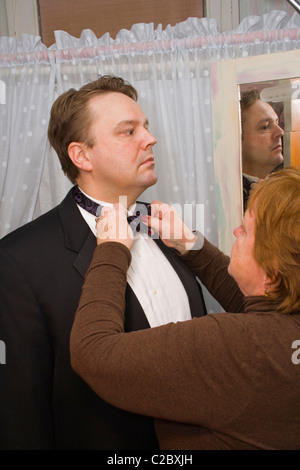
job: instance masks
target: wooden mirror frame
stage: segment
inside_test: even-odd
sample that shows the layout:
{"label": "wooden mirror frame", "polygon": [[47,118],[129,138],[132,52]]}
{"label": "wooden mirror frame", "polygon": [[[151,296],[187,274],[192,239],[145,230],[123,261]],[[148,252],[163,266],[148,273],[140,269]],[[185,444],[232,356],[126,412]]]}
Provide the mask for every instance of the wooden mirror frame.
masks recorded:
{"label": "wooden mirror frame", "polygon": [[[300,50],[292,50],[283,52],[267,54],[257,56],[227,60],[221,60],[211,64],[212,107],[213,113],[214,141],[214,158],[217,198],[217,205],[219,248],[225,253],[230,255],[232,245],[234,241],[233,229],[240,225],[242,220],[242,176],[241,153],[241,135],[239,101],[239,85],[275,80],[300,77]],[[291,159],[290,165],[300,165],[299,149],[298,161]]]}

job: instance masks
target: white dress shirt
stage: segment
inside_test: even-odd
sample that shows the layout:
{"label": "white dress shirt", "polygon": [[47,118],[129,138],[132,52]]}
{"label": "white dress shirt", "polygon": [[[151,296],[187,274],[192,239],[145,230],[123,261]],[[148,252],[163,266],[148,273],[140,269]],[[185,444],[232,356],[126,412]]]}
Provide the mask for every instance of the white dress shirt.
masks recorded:
{"label": "white dress shirt", "polygon": [[[132,259],[127,274],[127,281],[138,299],[152,328],[163,324],[191,319],[190,309],[187,294],[178,275],[170,263],[153,240],[141,234],[137,234],[131,251]],[[95,224],[95,216],[78,206],[80,212],[94,234],[97,236]],[[103,206],[112,207],[112,204],[96,200],[87,195],[89,198]]]}

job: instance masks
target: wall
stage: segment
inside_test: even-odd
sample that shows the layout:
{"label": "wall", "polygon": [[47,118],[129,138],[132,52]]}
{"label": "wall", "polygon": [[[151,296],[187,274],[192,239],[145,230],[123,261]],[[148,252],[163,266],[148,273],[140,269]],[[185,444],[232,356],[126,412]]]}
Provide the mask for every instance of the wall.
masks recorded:
{"label": "wall", "polygon": [[191,17],[203,18],[203,0],[150,0],[103,0],[50,0],[39,0],[41,34],[43,43],[49,47],[55,42],[54,30],[59,30],[66,31],[71,35],[75,37],[80,37],[82,30],[89,29],[93,31],[98,39],[108,32],[114,40],[118,32],[122,29],[130,30],[134,24],[143,23],[153,23],[155,30],[160,23],[164,30],[170,23],[171,27]]}
{"label": "wall", "polygon": [[[189,3],[185,0],[173,0],[172,4],[183,5],[186,9],[184,15],[191,16],[197,16],[197,11],[199,11],[199,5],[204,8],[204,16],[216,19],[219,32],[229,31],[236,29],[242,19],[250,15],[256,15],[260,16],[269,11],[276,9],[285,11],[292,15],[295,13],[295,9],[286,0],[193,0],[195,3]],[[0,36],[13,36],[20,40],[22,33],[40,35],[40,30],[38,12],[38,2],[35,0],[0,0]],[[123,27],[130,29],[130,25],[139,19],[127,16]],[[54,3],[58,0],[41,0],[46,6]],[[168,23],[178,21],[179,17],[173,16]],[[151,15],[151,22],[157,23],[159,19]],[[166,3],[159,0],[151,0],[151,5],[153,5],[153,1],[158,1],[159,5]],[[70,22],[70,8],[65,19]],[[53,35],[51,39],[47,39],[49,45],[53,41]],[[51,29],[60,29],[53,25]],[[156,13],[152,7],[153,14],[157,14]],[[104,0],[110,2],[116,0]],[[149,1],[144,4],[150,5]],[[130,14],[135,13],[132,9]],[[74,1],[70,0],[69,5]],[[127,1],[122,3],[127,5]],[[192,10],[192,8],[197,8],[197,10]],[[83,0],[82,5],[86,4]],[[63,3],[61,0],[57,3]],[[172,15],[173,8],[170,11]],[[90,28],[87,24],[85,27]],[[113,32],[115,35],[116,29]]]}
{"label": "wall", "polygon": [[[0,0],[0,36],[10,36],[15,37],[20,41],[22,33],[40,35],[40,30],[38,8],[39,4],[37,0]],[[170,21],[163,21],[164,26],[169,23],[180,20],[179,16],[174,16],[174,9],[173,5],[178,4],[184,6],[183,15],[186,17],[181,20],[184,20],[190,16],[199,16],[199,11],[204,10],[204,16],[216,19],[218,26],[219,32],[235,29],[240,22],[239,7],[240,0],[193,0],[192,4],[184,0],[173,0],[170,12]],[[124,23],[123,27],[129,29],[132,24],[136,21],[145,21],[145,17],[135,18],[122,15],[121,19]],[[39,2],[48,8],[58,0],[46,0]],[[159,18],[153,16],[147,18],[148,22],[154,22],[157,27]],[[70,21],[70,7],[65,16],[64,21]],[[153,8],[153,2],[158,0],[151,0],[151,4],[148,0],[145,5],[151,5],[152,12],[156,14]],[[47,39],[48,44],[53,42],[53,37]],[[166,3],[159,0],[158,2],[160,6]],[[113,29],[112,34],[116,34],[116,29]],[[53,25],[52,29],[60,29]],[[86,23],[85,28],[91,28]],[[59,0],[60,5],[63,0]],[[127,1],[122,3],[127,5]],[[106,0],[110,2],[115,0]],[[84,5],[86,2],[80,2]],[[132,15],[135,12],[131,10]],[[76,36],[79,37],[78,31]]]}

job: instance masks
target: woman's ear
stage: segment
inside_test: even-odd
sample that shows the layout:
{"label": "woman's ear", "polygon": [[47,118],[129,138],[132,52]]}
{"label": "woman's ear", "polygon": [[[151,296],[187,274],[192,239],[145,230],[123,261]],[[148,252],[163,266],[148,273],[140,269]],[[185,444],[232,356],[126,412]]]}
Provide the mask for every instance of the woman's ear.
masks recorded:
{"label": "woman's ear", "polygon": [[68,147],[68,154],[75,166],[82,170],[87,171],[91,171],[92,169],[92,164],[89,157],[86,146],[85,144],[77,142],[71,142]]}
{"label": "woman's ear", "polygon": [[271,291],[275,291],[280,283],[280,278],[278,272],[279,271],[276,271],[273,276],[272,278],[271,278],[266,275],[264,280],[264,284],[265,292],[267,292],[270,294],[273,292]]}

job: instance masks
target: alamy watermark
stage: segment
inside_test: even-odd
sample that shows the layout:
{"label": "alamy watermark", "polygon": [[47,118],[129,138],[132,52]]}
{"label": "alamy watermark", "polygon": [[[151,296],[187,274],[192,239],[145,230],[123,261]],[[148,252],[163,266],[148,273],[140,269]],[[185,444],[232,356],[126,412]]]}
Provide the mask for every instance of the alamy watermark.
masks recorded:
{"label": "alamy watermark", "polygon": [[296,340],[291,344],[292,349],[295,349],[291,357],[292,363],[296,365],[300,364],[300,340]]}
{"label": "alamy watermark", "polygon": [[0,364],[6,364],[6,346],[4,341],[0,340]]}
{"label": "alamy watermark", "polygon": [[[160,235],[156,232],[151,234],[151,238],[156,238],[169,239],[171,234],[173,239],[182,239],[183,235],[184,235],[187,240],[194,239],[194,234],[190,231],[197,231],[204,234],[204,204],[190,204],[192,203],[182,205],[178,203],[176,203],[169,206],[170,212],[176,214],[175,218],[177,223],[173,223],[174,218],[170,216],[170,222],[165,221],[162,227],[162,231]],[[148,228],[141,218],[144,216],[150,215],[150,209],[151,205],[137,202],[135,208],[136,218],[129,223],[134,235],[137,232],[147,236],[148,232]],[[113,228],[116,237],[118,231],[118,239],[127,238],[128,235],[126,228],[121,226],[119,228],[117,220]],[[127,196],[119,196],[119,204],[127,208]],[[180,222],[180,218],[187,229],[184,234],[182,232],[182,225]],[[100,217],[100,212],[96,214]],[[155,207],[155,203],[151,208]]]}
{"label": "alamy watermark", "polygon": [[[291,359],[293,364],[298,365],[300,364],[300,340],[296,340],[292,342],[291,348],[296,350],[292,353]],[[0,365],[2,364],[6,364],[6,345],[4,341],[0,340]]]}

